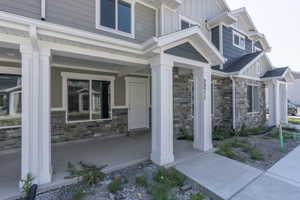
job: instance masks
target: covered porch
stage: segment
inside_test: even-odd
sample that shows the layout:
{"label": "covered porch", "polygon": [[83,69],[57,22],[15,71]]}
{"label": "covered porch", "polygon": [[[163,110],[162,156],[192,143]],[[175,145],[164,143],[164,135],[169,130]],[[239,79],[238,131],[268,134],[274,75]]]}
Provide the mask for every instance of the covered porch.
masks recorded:
{"label": "covered porch", "polygon": [[[53,165],[53,169],[52,182],[41,187],[42,190],[46,190],[57,187],[64,184],[69,184],[75,181],[74,180],[64,179],[68,174],[66,172],[68,161],[75,164],[81,161],[88,163],[95,164],[99,166],[104,165],[108,165],[108,167],[103,171],[108,172],[119,169],[145,161],[150,159],[151,145],[151,141],[149,132],[140,132],[134,135],[108,139],[96,139],[66,144],[61,144],[53,145],[52,149]],[[0,174],[0,199],[4,199],[8,198],[13,199],[20,195],[19,182],[21,175],[21,155],[20,151],[15,153],[7,154],[0,154],[1,167]],[[191,141],[175,140],[174,143],[174,149],[175,163],[200,154],[201,152],[193,148]]]}

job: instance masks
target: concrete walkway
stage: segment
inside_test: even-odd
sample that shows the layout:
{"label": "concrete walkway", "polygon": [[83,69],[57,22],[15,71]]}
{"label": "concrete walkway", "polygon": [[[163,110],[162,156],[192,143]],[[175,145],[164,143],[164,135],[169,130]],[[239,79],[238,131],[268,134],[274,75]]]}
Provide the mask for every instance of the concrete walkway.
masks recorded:
{"label": "concrete walkway", "polygon": [[215,199],[236,200],[300,200],[300,146],[297,148],[282,159],[266,172],[263,172],[257,169],[236,161],[211,153],[204,154],[182,162],[177,164],[175,168],[199,184],[201,188],[212,195]]}

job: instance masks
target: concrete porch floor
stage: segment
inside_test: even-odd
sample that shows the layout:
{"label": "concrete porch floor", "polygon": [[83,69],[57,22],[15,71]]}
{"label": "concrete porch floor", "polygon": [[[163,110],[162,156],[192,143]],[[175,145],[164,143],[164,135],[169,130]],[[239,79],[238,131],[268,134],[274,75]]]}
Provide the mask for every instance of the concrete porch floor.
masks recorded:
{"label": "concrete porch floor", "polygon": [[[151,141],[150,134],[141,134],[139,135],[130,136],[108,139],[94,139],[90,141],[77,143],[61,144],[52,146],[53,179],[52,183],[41,187],[41,191],[46,190],[65,184],[70,183],[73,181],[64,179],[67,174],[66,169],[68,162],[77,163],[81,161],[98,165],[102,165],[106,164],[109,166],[106,169],[107,172],[119,169],[146,160],[150,158]],[[18,183],[20,179],[21,163],[21,152],[3,155],[0,155],[0,200],[9,199],[13,199],[19,195]],[[175,162],[199,155],[201,152],[194,149],[191,141],[182,141],[174,140],[174,150]]]}

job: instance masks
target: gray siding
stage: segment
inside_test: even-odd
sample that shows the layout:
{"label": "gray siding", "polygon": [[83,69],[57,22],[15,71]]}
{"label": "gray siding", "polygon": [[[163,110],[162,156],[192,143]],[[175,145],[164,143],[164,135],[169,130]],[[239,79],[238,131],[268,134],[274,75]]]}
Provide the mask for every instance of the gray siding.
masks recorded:
{"label": "gray siding", "polygon": [[148,39],[155,34],[155,12],[151,9],[136,3],[136,39],[133,39],[109,32],[104,31],[96,29],[96,19],[95,0],[49,0],[47,2],[46,21],[76,28],[117,38],[127,40],[127,41],[138,42],[144,41]]}
{"label": "gray siding", "polygon": [[[245,35],[246,39],[246,45],[245,50],[243,50],[237,47],[233,46],[233,30],[232,28],[228,28],[223,26],[223,51],[224,57],[228,59],[228,62],[225,64],[229,64],[242,56],[246,55],[247,54],[252,53],[252,43]],[[227,67],[225,66],[224,66],[225,68]]]}
{"label": "gray siding", "polygon": [[195,49],[193,47],[190,43],[185,43],[176,47],[166,50],[166,52],[165,53],[180,57],[186,58],[203,62],[207,63],[207,60]]}
{"label": "gray siding", "polygon": [[219,27],[217,26],[218,27],[213,28],[211,32],[212,33],[212,37],[210,38],[212,38],[212,42],[218,50],[220,50],[220,46],[219,35]]}
{"label": "gray siding", "polygon": [[10,12],[11,13],[37,19],[40,19],[41,17],[41,0],[0,0],[0,11]]}
{"label": "gray siding", "polygon": [[149,8],[137,3],[135,6],[135,22],[136,20],[135,27],[136,39],[140,41],[144,41],[154,36],[155,36],[156,26],[156,21],[155,10]]}

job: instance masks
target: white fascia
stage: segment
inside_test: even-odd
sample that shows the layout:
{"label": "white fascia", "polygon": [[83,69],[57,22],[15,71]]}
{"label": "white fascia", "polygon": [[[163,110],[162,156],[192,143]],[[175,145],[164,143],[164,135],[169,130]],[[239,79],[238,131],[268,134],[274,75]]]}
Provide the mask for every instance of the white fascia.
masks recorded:
{"label": "white fascia", "polygon": [[211,29],[221,24],[224,24],[226,26],[230,26],[237,22],[237,18],[232,15],[231,13],[226,11],[227,12],[224,12],[216,16],[209,20],[208,20],[207,24],[209,29]]}

